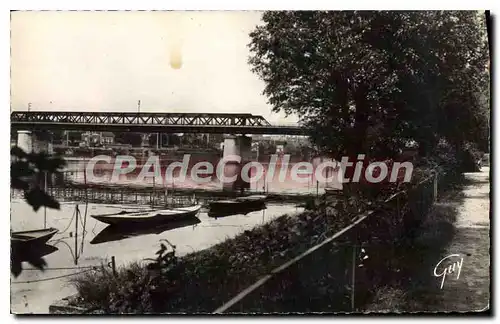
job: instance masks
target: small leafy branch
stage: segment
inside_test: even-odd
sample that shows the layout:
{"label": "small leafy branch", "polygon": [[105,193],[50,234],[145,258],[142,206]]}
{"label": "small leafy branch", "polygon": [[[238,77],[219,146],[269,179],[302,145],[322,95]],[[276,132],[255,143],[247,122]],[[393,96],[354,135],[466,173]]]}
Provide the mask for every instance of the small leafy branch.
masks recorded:
{"label": "small leafy branch", "polygon": [[24,196],[28,204],[32,206],[35,212],[44,206],[49,208],[56,209],[60,209],[60,204],[45,192],[40,186],[44,177],[61,171],[61,168],[65,166],[65,161],[59,157],[51,157],[45,153],[27,153],[17,146],[11,149],[11,188],[24,191]]}
{"label": "small leafy branch", "polygon": [[166,274],[170,272],[177,264],[178,258],[175,254],[176,246],[171,244],[168,240],[163,239],[159,241],[165,241],[171,248],[171,252],[164,243],[160,243],[160,248],[155,254],[158,256],[154,259],[152,258],[144,259],[153,262],[147,265],[148,270],[154,270],[159,271],[160,275]]}
{"label": "small leafy branch", "polygon": [[[57,172],[65,165],[65,161],[60,157],[51,158],[45,153],[27,153],[16,146],[11,149],[11,188],[23,191],[26,202],[36,211],[45,206],[49,208],[56,209],[60,209],[60,204],[45,192],[40,186],[45,177]],[[47,266],[46,262],[41,256],[43,251],[33,250],[25,251],[17,246],[13,246],[11,257],[11,272],[16,278],[22,271],[22,262],[26,261],[36,268],[42,270]]]}

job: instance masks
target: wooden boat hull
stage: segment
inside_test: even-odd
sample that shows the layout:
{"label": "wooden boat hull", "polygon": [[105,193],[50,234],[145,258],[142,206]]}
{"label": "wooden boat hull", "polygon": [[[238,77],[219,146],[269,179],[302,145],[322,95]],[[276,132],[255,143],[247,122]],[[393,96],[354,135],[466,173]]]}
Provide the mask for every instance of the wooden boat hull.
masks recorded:
{"label": "wooden boat hull", "polygon": [[229,208],[225,210],[224,209],[220,210],[211,210],[208,212],[208,216],[213,218],[217,218],[230,216],[239,215],[246,215],[252,212],[260,211],[266,209],[266,207],[265,203],[260,204],[262,205],[254,205],[247,207],[240,207],[236,209],[235,208],[229,209]]}
{"label": "wooden boat hull", "polygon": [[27,231],[11,232],[11,244],[16,246],[39,246],[43,245],[53,237],[58,231],[57,229],[53,228],[44,229]]}
{"label": "wooden boat hull", "polygon": [[146,212],[141,212],[124,214],[106,215],[92,215],[91,217],[109,225],[120,226],[128,226],[136,224],[154,224],[167,222],[196,216],[201,208],[201,204],[196,206],[184,207]]}
{"label": "wooden boat hull", "polygon": [[154,234],[158,235],[164,232],[175,229],[198,224],[201,222],[196,216],[193,216],[161,224],[147,224],[137,223],[130,226],[117,226],[109,225],[96,235],[90,243],[92,245],[121,240],[138,236]]}
{"label": "wooden boat hull", "polygon": [[343,196],[344,194],[343,190],[341,190],[333,188],[325,188],[325,193],[327,193],[329,195],[339,196]]}
{"label": "wooden boat hull", "polygon": [[230,200],[216,201],[209,204],[210,213],[215,215],[219,213],[224,214],[229,213],[227,212],[237,213],[240,211],[255,209],[261,209],[265,208],[265,196],[255,196],[253,197],[243,197]]}

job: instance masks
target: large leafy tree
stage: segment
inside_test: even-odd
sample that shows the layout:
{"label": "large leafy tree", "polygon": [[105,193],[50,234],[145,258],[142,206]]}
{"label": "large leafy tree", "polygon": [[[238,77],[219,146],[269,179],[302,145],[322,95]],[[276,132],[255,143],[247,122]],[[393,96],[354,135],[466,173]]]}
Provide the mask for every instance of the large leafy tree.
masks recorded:
{"label": "large leafy tree", "polygon": [[458,145],[474,139],[486,122],[479,112],[480,92],[484,89],[486,76],[486,46],[485,27],[477,12],[424,11],[414,12],[368,12],[348,11],[327,12],[316,11],[312,12],[266,12],[263,16],[263,24],[250,34],[251,63],[255,71],[266,83],[265,92],[274,110],[298,115],[302,124],[309,129],[312,140],[322,151],[335,157],[346,156],[355,157],[359,153],[367,154],[372,159],[393,157],[411,140],[418,141],[421,155],[428,155],[443,136]]}

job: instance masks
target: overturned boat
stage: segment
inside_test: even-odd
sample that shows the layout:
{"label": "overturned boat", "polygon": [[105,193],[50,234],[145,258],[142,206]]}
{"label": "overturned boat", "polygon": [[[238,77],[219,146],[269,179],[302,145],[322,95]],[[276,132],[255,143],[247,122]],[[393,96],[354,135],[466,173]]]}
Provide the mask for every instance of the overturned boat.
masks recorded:
{"label": "overturned boat", "polygon": [[191,217],[195,216],[200,210],[202,206],[200,204],[191,206],[148,211],[128,212],[124,212],[112,214],[96,215],[92,215],[91,217],[104,223],[117,226],[120,225],[149,224],[162,223]]}

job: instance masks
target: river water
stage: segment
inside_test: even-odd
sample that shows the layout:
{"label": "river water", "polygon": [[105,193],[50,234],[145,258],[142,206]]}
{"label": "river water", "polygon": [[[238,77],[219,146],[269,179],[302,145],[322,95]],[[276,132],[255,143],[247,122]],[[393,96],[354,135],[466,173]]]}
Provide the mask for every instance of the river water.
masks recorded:
{"label": "river water", "polygon": [[[48,269],[42,272],[23,261],[23,272],[17,278],[11,277],[11,312],[16,313],[48,313],[49,305],[59,299],[73,294],[77,291],[67,282],[70,277],[54,278],[82,271],[81,267],[96,266],[109,261],[114,255],[117,266],[153,257],[159,246],[159,239],[166,239],[176,246],[177,255],[183,255],[190,252],[205,249],[237,234],[269,221],[286,213],[291,214],[303,211],[293,204],[268,204],[266,209],[249,213],[216,218],[209,217],[203,209],[194,220],[169,224],[168,227],[157,227],[134,232],[118,232],[111,230],[104,224],[94,219],[89,215],[118,212],[125,209],[142,208],[148,207],[93,204],[79,204],[79,220],[75,218],[76,203],[63,203],[60,210],[46,209],[46,227],[56,227],[59,231],[48,243],[48,253],[44,256]],[[44,210],[35,211],[21,199],[11,199],[11,231],[38,229],[44,227]],[[52,268],[74,268],[72,269],[50,269]]]}
{"label": "river water", "polygon": [[[114,157],[108,162],[98,162],[87,170],[89,165],[89,159],[76,159],[68,162],[64,175],[66,180],[79,183],[89,183],[163,187],[168,189],[183,188],[213,190],[221,190],[223,186],[215,171],[220,161],[219,157],[200,156],[188,158],[183,172],[180,166],[168,171],[169,167],[174,163],[181,163],[182,159],[171,159],[163,158],[159,159],[160,166],[159,177],[153,176],[153,167],[149,168],[150,176],[143,176],[148,172],[143,172],[144,161],[139,161],[134,169],[125,174],[119,174],[118,170],[127,167],[127,163],[115,163]],[[324,193],[324,188],[328,187],[341,189],[337,172],[328,167],[324,167],[321,172],[316,169],[321,163],[329,160],[321,158],[315,158],[308,162],[312,168],[312,174],[307,174],[304,169],[298,168],[298,162],[291,162],[284,159],[278,159],[275,163],[263,162],[258,163],[263,167],[259,177],[256,167],[249,168],[250,186],[250,191],[289,194],[307,194]],[[199,162],[209,162],[213,167],[213,171],[210,175],[200,176],[205,181],[194,180],[192,174],[193,166]],[[235,175],[225,173],[227,177]]]}

